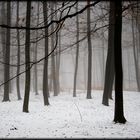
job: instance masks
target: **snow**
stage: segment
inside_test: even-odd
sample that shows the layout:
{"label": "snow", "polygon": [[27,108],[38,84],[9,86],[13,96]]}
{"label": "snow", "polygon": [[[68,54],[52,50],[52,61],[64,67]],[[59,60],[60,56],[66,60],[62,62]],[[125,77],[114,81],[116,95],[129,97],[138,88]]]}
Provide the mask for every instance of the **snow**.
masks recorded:
{"label": "snow", "polygon": [[[11,102],[0,102],[0,138],[140,138],[140,93],[136,92],[132,92],[124,91],[124,113],[127,120],[127,124],[114,124],[113,120],[114,114],[114,100],[110,100],[110,106],[106,106],[102,105],[102,91],[94,90],[92,93],[92,99],[86,99],[86,92],[82,91],[78,91],[76,98],[72,97],[72,92],[64,92],[56,96],[51,95],[49,99],[50,102],[50,106],[44,106],[42,93],[40,90],[39,95],[36,95],[32,92],[30,96],[29,113],[23,113],[22,110],[23,100],[17,101],[14,93],[10,94]],[[1,101],[3,96],[0,96]],[[114,98],[114,92],[113,95]]]}

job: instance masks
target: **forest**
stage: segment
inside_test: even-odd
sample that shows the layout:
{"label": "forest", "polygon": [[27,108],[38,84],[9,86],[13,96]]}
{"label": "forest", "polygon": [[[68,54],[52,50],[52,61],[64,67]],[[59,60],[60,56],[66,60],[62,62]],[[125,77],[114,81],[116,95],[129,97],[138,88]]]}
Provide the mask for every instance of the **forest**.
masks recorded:
{"label": "forest", "polygon": [[140,109],[140,56],[140,22],[139,17],[140,1],[104,1],[96,0],[74,1],[55,1],[0,1],[0,93],[0,118],[1,122],[0,127],[0,138],[140,138]]}

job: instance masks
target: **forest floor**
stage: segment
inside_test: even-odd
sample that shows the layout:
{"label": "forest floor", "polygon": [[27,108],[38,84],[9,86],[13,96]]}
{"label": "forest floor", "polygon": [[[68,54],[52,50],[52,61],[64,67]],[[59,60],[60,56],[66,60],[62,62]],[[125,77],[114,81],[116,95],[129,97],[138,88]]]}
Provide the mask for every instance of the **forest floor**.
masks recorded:
{"label": "forest floor", "polygon": [[[23,100],[17,101],[16,92],[11,94],[10,93],[10,98],[11,102],[4,102],[0,102],[0,138],[140,138],[140,93],[136,92],[130,92],[124,91],[124,113],[127,120],[126,124],[114,124],[113,120],[114,114],[114,100],[110,100],[110,106],[106,106],[102,105],[102,91],[93,90],[92,95],[92,99],[86,99],[86,93],[78,92],[77,97],[73,98],[71,93],[62,93],[57,96],[53,96],[52,93],[49,99],[51,105],[47,106],[44,106],[42,93],[40,90],[39,95],[36,95],[32,92],[30,96],[29,113],[22,113]],[[2,94],[0,97],[1,101],[2,101]],[[114,98],[114,92],[113,95]]]}

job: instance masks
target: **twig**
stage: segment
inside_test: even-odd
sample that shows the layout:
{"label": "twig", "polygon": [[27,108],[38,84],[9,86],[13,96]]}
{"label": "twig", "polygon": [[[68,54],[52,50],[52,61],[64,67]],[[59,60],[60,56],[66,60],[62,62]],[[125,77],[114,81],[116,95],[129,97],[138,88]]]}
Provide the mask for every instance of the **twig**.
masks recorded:
{"label": "twig", "polygon": [[82,123],[82,116],[80,111],[78,107],[75,102],[73,102],[77,109],[79,113],[81,121]]}

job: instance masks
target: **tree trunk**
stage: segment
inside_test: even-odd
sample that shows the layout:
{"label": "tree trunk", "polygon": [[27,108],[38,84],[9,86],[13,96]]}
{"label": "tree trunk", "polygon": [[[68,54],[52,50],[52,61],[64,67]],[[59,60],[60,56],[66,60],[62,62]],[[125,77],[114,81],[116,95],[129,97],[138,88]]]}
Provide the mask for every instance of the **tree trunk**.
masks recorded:
{"label": "tree trunk", "polygon": [[[28,109],[29,102],[30,86],[30,30],[27,30],[26,28],[26,33],[25,48],[25,63],[26,61],[25,70],[26,68],[25,77],[25,90],[24,101],[23,108],[23,112],[29,112]],[[31,1],[27,1],[27,5],[26,20],[26,27],[29,27],[30,29],[30,23],[31,7]]]}
{"label": "tree trunk", "polygon": [[[48,57],[47,56],[45,60],[44,61],[43,79],[43,93],[44,101],[44,105],[49,105],[48,95],[49,95],[48,79]],[[47,4],[47,2],[43,2],[43,8],[44,20],[44,24],[46,27],[48,23],[47,20],[48,14],[47,7],[48,9]],[[49,55],[48,54],[48,43],[49,45],[48,40],[48,28],[45,28],[45,56]]]}
{"label": "tree trunk", "polygon": [[[56,84],[57,88],[56,86],[57,89],[58,95],[60,91],[60,85],[59,76],[60,64],[60,60],[61,50],[60,52],[61,45],[60,47],[61,43],[60,45],[60,38],[61,40],[60,35],[60,31],[59,29],[58,38],[59,39],[58,42],[59,43],[58,46],[56,48],[56,53],[57,51],[56,55],[55,59],[56,57]],[[57,10],[57,2],[56,0],[55,6],[55,10]],[[55,20],[58,20],[57,15],[56,13],[55,16]],[[57,25],[56,24],[56,26],[57,26]]]}
{"label": "tree trunk", "polygon": [[[58,94],[57,88],[57,84],[56,79],[57,81],[56,76],[56,65],[54,53],[52,53],[51,58],[52,70],[52,74],[51,75],[53,79],[52,78],[53,82],[52,80],[53,84],[54,97],[55,96],[59,95]],[[51,39],[51,50],[55,49],[54,48],[54,34],[52,34]],[[51,1],[51,13],[53,13],[54,5],[53,1],[52,3]],[[55,31],[54,30],[54,24],[52,24],[51,27],[51,32]],[[53,20],[53,15],[51,15],[51,20]]]}
{"label": "tree trunk", "polygon": [[[77,42],[76,46],[77,44],[76,53],[76,58],[75,63],[76,61],[75,66],[74,79],[73,93],[73,97],[76,97],[76,91],[77,77],[78,65],[79,51],[79,41],[78,43],[79,39],[79,18],[77,14],[76,18],[76,22],[77,28],[76,26],[77,30],[76,41]],[[77,2],[76,9],[76,13],[78,10],[78,4]]]}
{"label": "tree trunk", "polygon": [[[1,28],[1,33],[2,45],[3,57],[3,61],[5,61],[5,60],[4,57],[5,59],[5,55],[6,41],[6,29],[5,28]],[[7,20],[6,19],[6,13],[5,6],[5,2],[2,2],[1,13],[1,20],[2,24],[6,24]]]}
{"label": "tree trunk", "polygon": [[[6,37],[6,47],[4,55],[5,55],[5,59],[4,63],[5,61],[4,70],[4,82],[6,82],[7,82],[5,85],[4,83],[4,96],[3,101],[10,101],[9,96],[9,81],[8,83],[7,81],[10,79],[10,65],[7,64],[10,64],[10,29],[7,28]],[[9,25],[10,27],[11,23],[11,2],[7,2],[7,25]]]}
{"label": "tree trunk", "polygon": [[[91,42],[90,29],[91,29],[90,26],[90,8],[91,7],[87,8],[87,31],[88,45],[88,72],[87,87],[87,99],[91,99],[92,97],[91,96],[91,92],[92,78],[92,46]],[[87,3],[88,4],[90,4],[90,0],[88,0]]]}
{"label": "tree trunk", "polygon": [[[17,31],[17,43],[18,47],[17,52],[17,75],[20,73],[20,65],[19,67],[20,63],[20,33],[18,28]],[[16,79],[17,93],[18,100],[21,100],[20,89],[20,78],[18,75]],[[19,1],[17,1],[17,27],[19,23],[19,21],[18,23],[19,19]]]}
{"label": "tree trunk", "polygon": [[61,29],[58,34],[59,43],[58,50],[56,47],[56,49],[58,53],[57,54],[56,61],[57,61],[56,65],[56,69],[57,83],[57,90],[59,94],[60,92],[60,72],[59,74],[60,68],[60,64],[61,60],[60,62],[61,58]]}
{"label": "tree trunk", "polygon": [[[1,40],[2,46],[2,50],[3,56],[2,54],[3,60],[4,63],[5,59],[5,55],[6,41],[6,28],[1,28]],[[1,24],[6,24],[6,11],[5,4],[7,3],[3,2],[2,1],[1,14]],[[3,72],[2,70],[3,78],[3,82],[4,80],[4,64],[3,67]]]}
{"label": "tree trunk", "polygon": [[125,123],[126,121],[125,117],[124,117],[123,100],[123,78],[122,61],[122,57],[121,42],[122,36],[121,38],[122,32],[122,5],[121,1],[114,1],[115,3],[115,19],[114,36],[114,47],[115,63],[115,105],[114,122],[117,123]]}
{"label": "tree trunk", "polygon": [[133,43],[133,50],[134,58],[135,68],[136,78],[138,91],[140,91],[140,80],[139,79],[140,75],[139,77],[140,73],[139,75],[138,64],[138,59],[136,53],[136,46],[135,41],[135,37],[134,33],[135,35],[134,28],[134,23],[133,14],[132,16],[132,29]]}
{"label": "tree trunk", "polygon": [[108,38],[108,48],[107,57],[106,64],[105,77],[104,88],[103,95],[102,104],[108,106],[109,104],[109,97],[112,98],[112,92],[114,77],[115,74],[114,69],[114,15],[115,17],[114,12],[114,2],[112,1],[110,1],[110,6],[109,19],[109,23]]}
{"label": "tree trunk", "polygon": [[[34,67],[34,89],[35,95],[38,95],[38,78],[37,75],[38,77],[37,70],[37,64],[35,64]],[[34,60],[36,63],[37,59],[37,50],[38,42],[36,42],[34,50]],[[38,1],[37,14],[38,14],[37,17],[37,26],[39,23],[39,3]],[[36,38],[38,38],[38,30],[36,30]]]}

